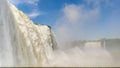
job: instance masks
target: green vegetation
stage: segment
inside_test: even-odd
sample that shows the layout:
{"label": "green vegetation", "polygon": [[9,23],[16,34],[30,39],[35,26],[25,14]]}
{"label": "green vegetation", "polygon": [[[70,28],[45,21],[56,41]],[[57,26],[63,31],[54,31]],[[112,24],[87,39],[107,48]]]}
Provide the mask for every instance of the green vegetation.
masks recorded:
{"label": "green vegetation", "polygon": [[48,25],[48,26],[51,30],[51,26]]}

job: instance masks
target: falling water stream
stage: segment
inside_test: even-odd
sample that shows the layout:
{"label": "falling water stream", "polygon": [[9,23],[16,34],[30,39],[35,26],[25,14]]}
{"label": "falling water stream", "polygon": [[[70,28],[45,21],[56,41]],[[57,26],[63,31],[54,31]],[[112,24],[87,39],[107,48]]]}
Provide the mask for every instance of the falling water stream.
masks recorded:
{"label": "falling water stream", "polygon": [[[73,44],[71,45],[74,47],[69,47],[69,45],[57,45],[56,40],[53,34],[47,26],[39,25],[37,26],[31,23],[25,23],[27,19],[27,22],[28,22],[28,19],[21,18],[25,15],[17,11],[19,10],[11,8],[9,3],[5,0],[1,0],[0,3],[0,67],[6,66],[4,67],[23,66],[56,66],[65,67],[69,66],[76,67],[105,67],[116,66],[120,64],[114,65],[116,64],[110,52],[98,45],[95,45],[99,47],[95,47],[94,48],[94,43],[93,46],[86,46],[82,47],[76,46]],[[60,46],[62,47],[59,47]]]}

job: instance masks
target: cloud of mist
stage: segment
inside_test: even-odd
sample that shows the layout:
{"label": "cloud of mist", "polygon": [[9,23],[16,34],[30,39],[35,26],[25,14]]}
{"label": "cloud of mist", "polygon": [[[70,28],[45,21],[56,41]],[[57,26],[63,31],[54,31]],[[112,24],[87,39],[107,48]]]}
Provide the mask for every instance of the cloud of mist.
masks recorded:
{"label": "cloud of mist", "polygon": [[[103,11],[106,11],[102,9],[105,8],[107,8],[112,7],[113,9],[115,4],[113,3],[109,0],[87,0],[82,4],[77,4],[79,5],[73,4],[67,4],[61,9],[62,13],[62,15],[56,22],[56,24],[54,28],[55,28],[55,32],[59,41],[63,42],[64,41],[80,40],[97,39],[101,39],[105,37],[107,38],[108,37],[117,37],[115,36],[117,31],[115,32],[116,31],[111,31],[111,29],[114,30],[115,26],[113,27],[109,27],[112,25],[109,25],[110,21],[108,20],[111,19],[115,17],[114,15],[112,18],[108,17],[110,18],[104,18],[107,19],[107,21],[103,21],[102,17],[104,16]],[[103,24],[102,26],[101,22],[107,23],[107,26],[105,23],[105,25]],[[114,21],[111,23],[114,24]],[[118,23],[115,24],[118,25]],[[112,32],[111,34],[109,33]],[[112,11],[111,13],[113,13]],[[109,15],[111,16],[111,14]]]}
{"label": "cloud of mist", "polygon": [[[116,4],[117,2],[118,4],[118,0],[114,0],[116,2],[111,2],[112,0],[87,0],[82,4],[77,4],[79,5],[73,4],[67,4],[61,9],[62,13],[61,15],[62,15],[57,21],[55,27],[54,26],[56,36],[60,47],[58,51],[54,51],[53,62],[51,62],[51,65],[56,66],[68,66],[79,67],[77,66],[86,67],[103,67],[108,66],[106,67],[116,66],[120,66],[120,58],[113,57],[115,52],[113,51],[115,50],[108,46],[108,48],[111,48],[111,52],[106,49],[102,47],[102,43],[100,47],[95,48],[91,48],[93,46],[100,46],[98,45],[90,45],[89,43],[90,49],[89,47],[85,47],[85,45],[84,44],[80,44],[81,43],[77,40],[96,40],[104,38],[116,38],[120,37],[120,29],[119,31],[120,22],[119,24],[120,19],[117,18],[120,18],[119,14],[120,8],[119,10]],[[118,55],[119,55],[119,50],[115,53]],[[79,43],[78,45],[76,42],[76,41],[76,39]],[[83,48],[79,46],[83,45]],[[117,49],[117,47],[114,47],[113,45],[113,47]],[[106,16],[107,14],[108,12],[108,16]],[[96,43],[98,42],[94,42],[92,43]],[[107,9],[107,10],[105,9],[106,7]],[[72,40],[73,42],[73,43],[71,42]],[[117,61],[115,60],[116,58],[117,60]],[[65,41],[65,45],[64,43]],[[77,45],[76,47],[76,43]],[[110,10],[112,11],[109,11]]]}
{"label": "cloud of mist", "polygon": [[91,9],[90,9],[86,7],[88,5],[81,4],[83,5],[68,4],[66,5],[64,5],[66,6],[62,9],[63,15],[57,22],[55,28],[56,28],[56,32],[55,30],[57,37],[59,37],[59,40],[63,39],[61,40],[63,41],[76,40],[81,38],[86,36],[83,35],[85,34],[82,27],[83,26],[86,24],[90,24],[92,21],[94,24],[99,17],[100,11],[99,7],[94,7]]}
{"label": "cloud of mist", "polygon": [[86,48],[88,49],[81,50],[79,47],[76,47],[72,48],[63,50],[59,50],[54,52],[54,57],[53,55],[52,59],[53,57],[52,62],[49,63],[53,66],[57,66],[58,68],[59,66],[62,67],[69,67],[67,66],[72,67],[103,67],[114,66],[113,60],[110,54],[105,50],[100,48],[90,49]]}

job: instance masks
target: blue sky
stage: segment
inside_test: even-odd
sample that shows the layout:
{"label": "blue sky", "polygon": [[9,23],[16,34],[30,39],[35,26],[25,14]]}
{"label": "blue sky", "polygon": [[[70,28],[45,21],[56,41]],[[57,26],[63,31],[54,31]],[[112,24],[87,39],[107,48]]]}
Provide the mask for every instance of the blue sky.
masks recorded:
{"label": "blue sky", "polygon": [[55,33],[59,39],[69,40],[70,39],[76,40],[83,39],[100,39],[105,37],[106,38],[120,38],[120,32],[119,28],[120,24],[120,0],[10,0],[17,8],[25,13],[32,19],[34,23],[38,23],[52,26],[52,28]]}
{"label": "blue sky", "polygon": [[[61,14],[61,10],[65,5],[66,4],[78,4],[84,2],[81,0],[34,0],[38,3],[33,3],[31,4],[26,0],[25,2],[22,2],[22,0],[9,0],[13,2],[12,3],[16,5],[19,10],[21,10],[27,14],[31,13],[32,12],[37,11],[35,12],[39,14],[37,16],[37,14],[34,16],[35,15],[31,16],[30,16],[32,20],[36,23],[39,23],[48,25],[53,26],[54,25],[56,21],[61,15],[60,12]],[[28,1],[33,1],[32,0],[28,0]]]}

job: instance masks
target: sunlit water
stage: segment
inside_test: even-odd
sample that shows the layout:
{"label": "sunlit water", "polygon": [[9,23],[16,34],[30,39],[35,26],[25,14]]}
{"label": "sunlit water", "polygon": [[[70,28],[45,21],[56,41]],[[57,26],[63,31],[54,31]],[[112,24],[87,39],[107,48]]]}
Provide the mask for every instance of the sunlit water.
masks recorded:
{"label": "sunlit water", "polygon": [[[38,26],[34,26],[34,28],[29,28],[32,27],[33,27],[31,23],[27,23],[23,20],[27,20],[28,19],[23,19],[18,12],[15,12],[18,10],[8,7],[11,5],[9,4],[8,4],[6,0],[1,0],[0,5],[0,65],[1,67],[14,66],[52,66],[63,66],[63,67],[67,66],[78,67],[78,66],[83,67],[101,67],[119,66],[119,61],[116,62],[116,60],[110,52],[104,48],[103,48],[98,45],[100,47],[94,47],[86,46],[82,48],[78,46],[72,45],[76,47],[67,47],[66,45],[62,46],[62,45],[57,45],[63,47],[61,48],[57,47],[54,36],[46,26],[42,26],[39,28]],[[22,30],[18,30],[18,26],[20,29]],[[25,29],[25,33],[24,31]],[[40,34],[40,38],[39,36]],[[29,32],[30,31],[32,32]],[[119,55],[119,52],[118,53]]]}

